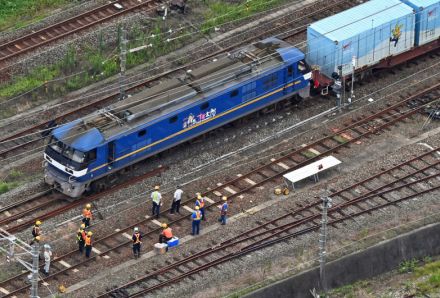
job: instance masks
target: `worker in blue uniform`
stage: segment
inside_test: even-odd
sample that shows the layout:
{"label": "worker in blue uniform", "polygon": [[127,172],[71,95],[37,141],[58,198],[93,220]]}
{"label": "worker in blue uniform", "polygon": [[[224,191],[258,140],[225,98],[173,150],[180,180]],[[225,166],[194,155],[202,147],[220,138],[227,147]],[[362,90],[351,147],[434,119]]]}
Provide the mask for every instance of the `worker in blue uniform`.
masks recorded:
{"label": "worker in blue uniform", "polygon": [[191,235],[198,235],[200,230],[200,222],[202,218],[202,215],[199,206],[196,206],[195,209],[196,209],[192,214],[191,219],[192,217],[192,231]]}
{"label": "worker in blue uniform", "polygon": [[220,216],[219,220],[221,223],[221,225],[225,225],[226,223],[228,207],[227,201],[227,197],[225,196],[223,196],[222,199],[223,203],[221,207]]}
{"label": "worker in blue uniform", "polygon": [[205,208],[205,200],[200,193],[197,193],[197,200],[196,198],[195,206],[198,206],[200,211],[202,215],[202,220],[206,221]]}

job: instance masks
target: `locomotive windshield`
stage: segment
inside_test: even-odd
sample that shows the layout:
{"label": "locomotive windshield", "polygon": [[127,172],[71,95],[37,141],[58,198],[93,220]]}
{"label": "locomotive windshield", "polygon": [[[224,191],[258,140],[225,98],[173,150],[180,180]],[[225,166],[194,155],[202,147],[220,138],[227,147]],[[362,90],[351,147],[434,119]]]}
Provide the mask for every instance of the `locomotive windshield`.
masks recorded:
{"label": "locomotive windshield", "polygon": [[91,150],[87,152],[83,152],[79,150],[73,148],[56,139],[56,138],[52,136],[47,147],[46,152],[50,157],[65,165],[71,165],[76,170],[84,169],[88,163],[96,158],[96,149]]}

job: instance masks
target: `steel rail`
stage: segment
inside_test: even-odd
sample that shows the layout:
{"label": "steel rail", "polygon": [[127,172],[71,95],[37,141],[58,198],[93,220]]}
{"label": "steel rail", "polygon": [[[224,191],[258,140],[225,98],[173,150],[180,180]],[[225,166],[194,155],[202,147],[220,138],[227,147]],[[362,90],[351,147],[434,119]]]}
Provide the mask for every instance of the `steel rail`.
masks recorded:
{"label": "steel rail", "polygon": [[[39,30],[0,45],[0,62],[4,62],[6,60],[29,51],[36,48],[72,34],[91,27],[109,20],[110,19],[140,8],[147,5],[148,6],[153,4],[156,0],[138,0],[140,3],[133,5],[134,1],[128,0],[118,0],[98,7],[86,12]],[[123,9],[116,9],[115,4],[122,5]]]}
{"label": "steel rail", "polygon": [[[148,220],[143,220],[132,225],[131,226],[119,231],[118,233],[110,234],[102,238],[96,240],[95,243],[98,243],[114,236],[114,235],[122,233],[128,230],[134,226],[139,225],[148,221]],[[130,244],[132,242],[129,240],[118,245],[104,251],[100,255],[104,255],[108,253],[113,250],[117,250],[123,246]],[[72,269],[85,264],[88,261],[86,261],[73,265],[73,266],[57,272],[54,276],[49,276],[49,278]],[[398,104],[397,104],[386,109],[388,112],[392,108],[400,107],[404,103],[408,100],[416,98],[412,96]],[[372,120],[376,120],[378,115],[383,115],[384,110],[379,112],[367,118],[368,121]],[[170,226],[185,219],[189,217],[190,215],[186,216],[183,216],[180,218],[170,222]],[[77,251],[73,251],[53,260],[55,262],[66,257],[76,252]],[[362,119],[351,126],[352,127],[357,127],[361,123],[365,123],[366,119]],[[156,233],[161,229],[159,228],[151,231],[144,236],[152,235]],[[403,119],[405,115],[410,115],[414,112],[411,110],[406,114],[400,115],[397,119]],[[373,133],[382,129],[384,126],[379,126],[373,131],[369,131],[366,133]],[[350,127],[347,127],[339,131],[332,136],[324,138],[325,139],[333,137],[336,135],[340,134],[342,130],[346,130]],[[207,208],[217,205],[221,201],[218,201],[207,206]],[[195,198],[190,199],[182,203],[186,204],[189,202],[193,202]],[[286,156],[283,156],[276,161],[269,164],[272,164],[278,161],[286,158]],[[421,96],[427,92],[419,92],[416,96]],[[91,257],[90,261],[95,259],[99,255],[96,255]],[[162,215],[167,213],[170,210],[168,209],[161,213]],[[385,126],[391,125],[392,122],[386,122]],[[271,178],[273,179],[279,176],[278,174]],[[428,155],[430,153],[424,153],[422,156]],[[414,158],[406,163],[417,159],[418,158]],[[301,150],[294,152],[298,153],[302,152]],[[253,171],[254,172],[260,170],[261,168]],[[352,142],[356,141],[353,138],[351,141]],[[439,149],[435,149],[431,151],[433,152]],[[423,169],[417,172],[423,171],[427,169]],[[250,188],[246,188],[246,191],[250,190]],[[206,192],[203,194],[205,195],[210,192]],[[247,175],[243,175],[241,178],[245,177]],[[226,183],[221,186],[225,187]],[[385,172],[388,172],[392,169],[390,169]],[[306,162],[311,160],[309,158]],[[254,185],[252,188],[258,186]],[[216,189],[209,191],[212,192]],[[371,179],[365,179],[366,181]],[[310,208],[311,206],[305,206]],[[433,90],[431,87],[430,91]],[[232,195],[234,196],[238,194]]]}

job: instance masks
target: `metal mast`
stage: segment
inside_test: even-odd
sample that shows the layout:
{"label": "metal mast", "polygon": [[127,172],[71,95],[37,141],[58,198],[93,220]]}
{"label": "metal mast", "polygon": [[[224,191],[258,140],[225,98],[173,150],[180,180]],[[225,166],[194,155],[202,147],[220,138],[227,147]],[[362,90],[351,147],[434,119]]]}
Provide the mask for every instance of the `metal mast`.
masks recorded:
{"label": "metal mast", "polygon": [[[32,246],[19,239],[15,236],[0,228],[0,251],[6,253],[8,263],[12,260],[16,261],[23,265],[25,268],[31,272],[30,277],[31,289],[30,298],[39,298],[38,293],[38,280],[39,258],[39,243],[35,241]],[[30,255],[32,258],[32,263],[27,260]]]}
{"label": "metal mast", "polygon": [[127,44],[128,42],[126,36],[126,31],[123,26],[121,30],[120,51],[120,73],[119,77],[120,91],[119,100],[123,100],[125,97],[125,90],[124,86],[125,82],[126,60],[127,54]]}
{"label": "metal mast", "polygon": [[320,281],[321,287],[324,293],[324,297],[328,296],[327,295],[327,289],[325,272],[326,252],[327,227],[327,214],[328,208],[331,208],[332,204],[332,199],[326,196],[321,198],[323,202],[322,209],[322,217],[320,234],[319,243],[320,251],[319,255],[320,271]]}

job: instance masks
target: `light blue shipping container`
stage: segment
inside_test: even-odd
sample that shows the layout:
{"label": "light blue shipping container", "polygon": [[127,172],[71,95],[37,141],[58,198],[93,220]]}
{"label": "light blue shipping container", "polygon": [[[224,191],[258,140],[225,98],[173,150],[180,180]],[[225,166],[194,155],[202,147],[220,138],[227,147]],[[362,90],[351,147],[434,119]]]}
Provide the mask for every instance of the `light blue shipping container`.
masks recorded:
{"label": "light blue shipping container", "polygon": [[352,57],[356,56],[356,69],[376,64],[382,59],[410,50],[414,45],[415,14],[412,8],[398,0],[372,0],[358,6],[321,20],[310,25],[307,30],[307,50],[306,61],[311,65],[317,65],[322,73],[330,77],[333,72],[338,72],[337,67],[342,66],[343,75],[352,74]]}
{"label": "light blue shipping container", "polygon": [[416,46],[423,45],[439,38],[440,36],[440,0],[401,0],[405,3],[412,7],[416,12],[415,41]]}

